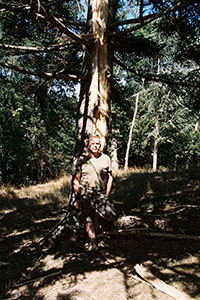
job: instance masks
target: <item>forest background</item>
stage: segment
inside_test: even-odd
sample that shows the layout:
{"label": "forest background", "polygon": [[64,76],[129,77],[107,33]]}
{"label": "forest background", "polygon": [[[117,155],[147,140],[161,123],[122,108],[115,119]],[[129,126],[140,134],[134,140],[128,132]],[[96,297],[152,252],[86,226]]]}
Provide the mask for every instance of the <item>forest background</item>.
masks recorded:
{"label": "forest background", "polygon": [[[107,152],[114,157],[120,167],[139,167],[156,170],[184,168],[199,163],[200,154],[199,103],[200,74],[199,70],[200,56],[200,37],[199,1],[117,1],[111,1],[116,11],[115,24],[110,24],[108,35],[115,55],[112,61],[113,71],[108,75],[112,91],[110,96]],[[90,41],[88,35],[90,23],[89,15],[92,2],[71,1],[7,1],[0,0],[0,177],[0,184],[10,184],[18,186],[40,183],[58,177],[62,174],[71,172],[74,152],[74,141],[80,104],[78,92],[85,73],[84,59],[85,47],[89,47],[86,42]],[[79,39],[87,38],[79,43],[70,36],[72,30]]]}
{"label": "forest background", "polygon": [[[199,167],[200,151],[199,106],[200,78],[199,66],[200,60],[200,5],[198,0],[162,1],[90,0],[86,1],[46,0],[0,0],[0,217],[1,222],[0,265],[0,291],[2,299],[83,299],[155,299],[200,299],[199,279],[200,275],[199,264],[199,229],[200,173]],[[103,257],[99,266],[92,265],[92,253],[83,247],[82,241],[70,242],[68,236],[52,244],[47,244],[48,237],[66,216],[71,188],[71,170],[76,157],[82,154],[89,134],[95,131],[103,119],[101,130],[107,143],[105,151],[112,155],[113,167],[124,169],[116,172],[111,197],[119,216],[113,232],[108,228],[99,238],[100,251]],[[167,289],[164,294],[152,287],[159,278]],[[152,272],[145,277],[137,267],[141,265]],[[169,296],[170,287],[175,288]]]}

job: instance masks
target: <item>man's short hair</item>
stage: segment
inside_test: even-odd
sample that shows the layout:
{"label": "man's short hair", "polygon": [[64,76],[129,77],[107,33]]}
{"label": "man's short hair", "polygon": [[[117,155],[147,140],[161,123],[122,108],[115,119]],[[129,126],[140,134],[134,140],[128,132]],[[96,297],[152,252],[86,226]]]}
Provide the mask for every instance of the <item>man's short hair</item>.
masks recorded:
{"label": "man's short hair", "polygon": [[93,139],[98,139],[101,144],[101,140],[99,135],[93,135],[95,136],[91,136],[90,135],[88,144],[90,144]]}

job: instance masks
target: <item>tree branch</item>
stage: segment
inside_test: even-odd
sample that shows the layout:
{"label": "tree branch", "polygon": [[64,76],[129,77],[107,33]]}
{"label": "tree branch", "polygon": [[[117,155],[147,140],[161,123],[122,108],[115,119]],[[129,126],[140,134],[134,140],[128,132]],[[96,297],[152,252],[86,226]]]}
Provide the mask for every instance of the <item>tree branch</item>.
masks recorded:
{"label": "tree branch", "polygon": [[3,68],[6,68],[11,69],[18,72],[23,74],[32,75],[37,77],[46,79],[51,80],[57,79],[57,80],[72,81],[76,81],[88,78],[86,76],[80,75],[67,74],[67,75],[60,74],[46,73],[48,72],[41,73],[28,70],[25,69],[21,67],[14,65],[0,62],[0,66]]}
{"label": "tree branch", "polygon": [[181,81],[172,81],[167,78],[163,78],[160,76],[154,74],[150,74],[146,73],[147,74],[141,73],[138,71],[128,67],[123,63],[115,57],[114,58],[114,62],[129,72],[130,72],[143,79],[145,79],[149,81],[160,82],[167,84],[188,87],[195,87],[199,86],[197,82],[197,84],[188,83]]}
{"label": "tree branch", "polygon": [[177,300],[191,300],[195,299],[189,296],[184,292],[178,290],[178,289],[171,286],[158,278],[154,276],[149,267],[148,266],[150,262],[152,267],[154,262],[148,261],[148,265],[146,266],[143,264],[136,264],[134,267],[135,270],[137,274],[147,282],[153,286],[153,287],[162,292]]}
{"label": "tree branch", "polygon": [[[77,34],[70,29],[60,20],[48,13],[43,6],[37,4],[39,3],[33,3],[33,0],[23,0],[23,2],[25,6],[22,7],[21,5],[16,7],[11,6],[3,4],[0,4],[0,9],[4,9],[15,12],[22,8],[30,9],[34,11],[37,16],[50,22],[53,26],[57,28],[68,36],[73,40],[87,47],[91,46],[91,40],[90,42],[86,39],[81,37],[81,35]],[[84,23],[76,23],[78,25],[84,26]],[[68,24],[73,24],[74,26],[75,22],[68,22]]]}
{"label": "tree branch", "polygon": [[181,234],[162,232],[153,232],[149,230],[151,229],[147,230],[146,228],[130,228],[128,229],[122,229],[114,230],[106,232],[100,233],[99,232],[98,237],[113,236],[119,235],[124,236],[130,236],[131,234],[136,235],[143,236],[147,236],[173,239],[182,239],[191,240],[200,241],[200,236],[196,236],[190,235]]}
{"label": "tree branch", "polygon": [[143,25],[144,24],[143,17],[143,0],[141,0],[140,5],[140,24]]}
{"label": "tree branch", "polygon": [[[23,6],[25,5],[17,5],[17,6],[13,4],[14,5],[9,5],[0,3],[0,12],[4,12],[9,11],[15,13],[20,12],[24,16],[28,18],[34,19],[35,19],[35,16],[38,16],[36,17],[44,20],[45,18],[41,14],[34,12],[34,15],[33,15],[28,12],[29,8],[30,9],[27,5]],[[32,17],[34,16],[34,18]]]}
{"label": "tree branch", "polygon": [[[134,24],[138,24],[140,23],[140,19],[138,18],[134,18],[136,19],[129,19],[121,21],[118,21],[114,23],[109,26],[109,29],[113,29],[120,26]],[[153,13],[155,14],[151,14],[147,16],[145,16],[143,17],[143,21],[146,20],[144,21],[148,21],[148,20],[153,18],[153,17],[157,16],[157,13]]]}
{"label": "tree branch", "polygon": [[31,9],[37,13],[39,12],[42,16],[44,16],[46,20],[50,22],[50,23],[68,36],[73,40],[87,47],[91,46],[91,42],[89,42],[78,34],[77,34],[63,24],[62,21],[48,13],[43,6],[37,4],[39,3],[33,3],[33,0],[23,0],[24,3],[29,5]]}
{"label": "tree branch", "polygon": [[107,38],[110,38],[114,36],[120,36],[128,33],[133,32],[138,30],[149,23],[158,19],[172,12],[174,12],[178,10],[181,10],[192,4],[193,4],[197,1],[195,0],[191,0],[189,1],[185,1],[183,4],[181,1],[176,5],[164,11],[161,11],[157,13],[153,14],[151,14],[143,18],[143,22],[141,24],[140,19],[141,16],[140,15],[138,19],[132,19],[125,21],[120,22],[112,24],[111,24],[110,28],[136,23],[140,25],[118,32],[113,32],[107,35]]}
{"label": "tree branch", "polygon": [[51,274],[46,275],[33,279],[26,281],[16,284],[13,285],[13,288],[15,288],[30,284],[31,284],[42,279],[45,279],[53,276],[57,276],[61,274],[62,270],[61,268],[60,270]]}
{"label": "tree branch", "polygon": [[68,46],[72,45],[72,43],[70,42],[65,44],[56,45],[49,47],[40,47],[22,46],[16,45],[4,44],[0,43],[0,48],[7,50],[16,50],[25,52],[30,54],[31,53],[52,52],[50,51],[61,51],[66,50]]}
{"label": "tree branch", "polygon": [[[25,16],[30,18],[30,16],[32,20],[35,20],[35,16],[36,16],[38,20],[38,18],[45,20],[46,18],[42,15],[37,12],[35,12],[35,10],[33,15],[28,12],[27,14],[27,10],[31,8],[28,6],[23,6],[25,5],[19,6],[20,5],[16,6],[18,7],[4,4],[0,4],[0,13],[6,11],[11,11],[15,13],[18,12],[22,13]],[[69,20],[66,20],[62,22],[66,25],[73,25],[79,27],[85,27],[87,30],[89,27],[89,25],[87,23],[83,22],[77,22]]]}

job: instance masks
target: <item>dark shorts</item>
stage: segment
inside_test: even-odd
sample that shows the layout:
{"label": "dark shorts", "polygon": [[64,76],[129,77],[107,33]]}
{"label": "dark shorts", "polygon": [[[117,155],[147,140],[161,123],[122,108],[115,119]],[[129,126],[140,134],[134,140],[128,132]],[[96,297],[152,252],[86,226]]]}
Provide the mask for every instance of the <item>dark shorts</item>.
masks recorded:
{"label": "dark shorts", "polygon": [[83,218],[83,222],[88,223],[93,223],[94,221],[95,213],[96,213],[92,208],[89,202],[87,200],[86,202],[82,202],[81,205],[81,209]]}
{"label": "dark shorts", "polygon": [[116,219],[116,212],[114,207],[112,203],[108,199],[105,193],[97,193],[91,192],[93,193],[81,193],[79,199],[80,209],[75,208],[74,204],[75,198],[74,192],[71,195],[71,200],[65,217],[61,224],[57,227],[56,232],[54,230],[54,234],[58,236],[63,232],[65,233],[78,233],[85,232],[85,224],[92,221],[96,212],[103,218],[110,221]]}
{"label": "dark shorts", "polygon": [[116,213],[115,209],[113,205],[109,200],[105,193],[101,192],[90,192],[92,193],[82,191],[79,196],[81,214],[85,223],[88,223],[93,222],[95,214],[96,213],[100,215],[101,217],[111,221],[112,220],[116,217]]}

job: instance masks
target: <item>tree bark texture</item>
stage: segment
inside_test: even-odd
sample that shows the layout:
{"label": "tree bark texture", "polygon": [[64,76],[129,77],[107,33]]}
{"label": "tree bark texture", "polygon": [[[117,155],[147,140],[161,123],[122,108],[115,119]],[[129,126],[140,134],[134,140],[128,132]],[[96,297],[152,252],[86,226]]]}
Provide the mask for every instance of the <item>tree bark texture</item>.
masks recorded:
{"label": "tree bark texture", "polygon": [[101,139],[102,149],[103,150],[106,144],[106,140],[108,133],[108,118],[110,103],[110,78],[112,75],[113,52],[109,43],[106,37],[108,22],[111,22],[115,16],[116,1],[104,0],[91,0],[90,5],[91,23],[91,30],[94,37],[95,37],[93,46],[85,49],[85,70],[87,70],[87,80],[82,80],[81,85],[80,98],[79,115],[77,123],[76,139],[75,156],[78,157],[84,153],[87,149],[87,143],[89,135],[99,135]]}

